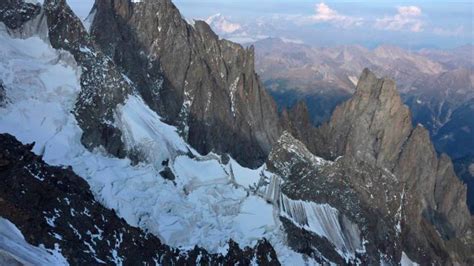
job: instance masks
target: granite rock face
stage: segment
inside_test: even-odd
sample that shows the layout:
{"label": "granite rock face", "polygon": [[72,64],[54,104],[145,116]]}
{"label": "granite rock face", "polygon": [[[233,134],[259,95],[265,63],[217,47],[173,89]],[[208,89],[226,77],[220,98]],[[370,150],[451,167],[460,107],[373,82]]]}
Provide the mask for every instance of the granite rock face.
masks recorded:
{"label": "granite rock face", "polygon": [[322,143],[318,154],[324,157],[333,159],[339,156],[350,154],[363,160],[392,170],[398,158],[399,151],[411,132],[411,117],[409,109],[403,104],[398,94],[394,81],[387,79],[379,79],[366,68],[360,78],[355,93],[352,98],[336,108],[329,123],[324,124],[318,131]]}
{"label": "granite rock face", "polygon": [[6,98],[6,94],[4,86],[2,81],[0,79],[0,106],[3,106],[5,104]]}
{"label": "granite rock face", "polygon": [[121,133],[114,125],[114,112],[117,105],[124,103],[128,95],[134,92],[134,88],[126,78],[117,68],[113,62],[96,47],[83,25],[64,0],[46,0],[43,7],[46,21],[48,26],[48,37],[54,49],[62,49],[72,54],[82,72],[80,79],[81,91],[77,100],[74,112],[79,125],[84,130],[81,141],[87,148],[92,149],[101,146],[112,155],[122,157],[126,156],[121,137]]}
{"label": "granite rock face", "polygon": [[316,150],[316,141],[315,137],[316,133],[316,129],[313,127],[307,105],[305,101],[300,101],[291,108],[289,109],[283,109],[280,116],[282,127],[297,139],[303,142],[310,151],[315,152]]}
{"label": "granite rock face", "polygon": [[120,262],[126,265],[153,264],[157,261],[165,265],[190,265],[198,263],[209,264],[237,264],[248,265],[253,260],[262,265],[279,265],[275,252],[270,244],[265,240],[259,241],[254,248],[241,248],[230,239],[228,255],[211,254],[199,247],[186,251],[172,248],[160,242],[158,238],[129,225],[111,210],[105,208],[95,201],[88,185],[84,179],[74,174],[70,168],[52,167],[30,151],[33,145],[23,145],[10,135],[2,134],[0,138],[0,200],[0,216],[13,222],[22,232],[28,243],[35,245],[43,244],[46,248],[55,249],[55,245],[59,245],[62,254],[71,265],[95,264],[99,263],[116,264]]}
{"label": "granite rock face", "polygon": [[149,106],[171,123],[178,126],[182,134],[195,149],[204,154],[209,152],[228,153],[246,166],[257,166],[263,162],[281,132],[276,106],[263,87],[255,71],[253,48],[245,49],[239,45],[225,40],[220,40],[205,22],[195,21],[192,26],[184,20],[176,7],[169,0],[132,2],[127,0],[115,1],[96,1],[93,11],[94,18],[91,30],[91,35],[104,52],[111,57],[137,85],[142,96]]}
{"label": "granite rock face", "polygon": [[[285,217],[281,217],[283,223],[289,239],[289,244],[298,251],[323,261],[325,257],[336,264],[356,263],[369,265],[380,263],[381,258],[390,263],[397,263],[400,259],[402,254],[400,233],[397,227],[401,219],[400,214],[402,199],[402,187],[394,175],[387,171],[364,162],[347,157],[342,157],[335,162],[327,161],[311,153],[303,143],[295,138],[290,133],[285,132],[275,145],[268,159],[268,169],[282,177],[284,181],[281,186],[281,193],[292,200],[327,204],[338,210],[337,222],[331,225],[332,230],[337,231],[339,227],[347,254],[353,254],[349,260],[340,254],[342,249],[337,250],[329,240],[306,229],[296,226]],[[311,216],[308,212],[302,216]],[[298,210],[304,212],[309,210]]]}
{"label": "granite rock face", "polygon": [[[466,189],[454,174],[452,162],[447,155],[437,155],[426,130],[420,126],[413,128],[410,112],[400,99],[393,81],[379,78],[366,69],[362,74],[354,96],[336,109],[330,121],[319,128],[312,128],[306,104],[298,104],[278,117],[274,102],[264,90],[254,69],[254,51],[218,38],[204,22],[187,23],[170,0],[132,2],[128,0],[97,0],[92,15],[94,19],[89,33],[64,0],[46,0],[42,10],[36,11],[37,6],[18,1],[1,2],[0,7],[12,9],[10,13],[1,8],[0,18],[11,30],[18,29],[34,19],[37,26],[46,27],[51,45],[72,55],[81,71],[81,90],[74,108],[74,114],[83,132],[81,141],[90,150],[102,146],[113,156],[127,157],[122,140],[122,133],[115,125],[115,109],[131,95],[138,92],[150,107],[157,112],[168,122],[178,126],[182,135],[201,153],[215,152],[228,153],[246,166],[259,166],[269,154],[267,168],[281,179],[274,199],[282,214],[280,218],[288,236],[288,243],[298,252],[307,254],[321,262],[379,264],[381,260],[396,265],[404,252],[420,264],[474,264],[473,219],[466,207]],[[105,209],[95,202],[87,184],[68,169],[47,166],[44,162],[8,136],[0,136],[0,144],[7,149],[0,151],[0,170],[3,184],[0,188],[0,214],[18,225],[30,243],[51,247],[59,240],[65,256],[74,264],[92,264],[99,259],[109,263],[114,262],[113,249],[128,263],[134,264],[139,257],[151,263],[155,259],[171,264],[194,264],[199,256],[203,263],[249,264],[252,259],[262,264],[277,264],[276,256],[270,244],[263,240],[254,248],[241,249],[230,241],[228,256],[210,254],[198,247],[185,254],[161,244],[159,239],[129,226],[111,211]],[[317,212],[326,232],[312,233],[307,210]],[[160,175],[171,180],[176,178],[165,169]],[[121,233],[124,241],[117,248],[114,243]],[[95,232],[102,234],[104,241],[94,238]],[[90,250],[88,243],[95,251],[96,257],[85,251]],[[78,211],[77,215],[69,213],[71,208]]]}
{"label": "granite rock face", "polygon": [[28,3],[21,0],[3,0],[0,4],[0,20],[9,28],[14,30],[19,28],[26,22],[34,18],[40,13],[41,7],[39,4]]}
{"label": "granite rock face", "polygon": [[313,153],[328,159],[334,159],[342,155],[345,160],[364,162],[370,165],[393,173],[402,187],[396,188],[404,190],[402,229],[402,242],[406,253],[412,258],[421,263],[435,262],[440,263],[455,262],[466,263],[473,260],[472,248],[473,244],[473,219],[466,206],[466,188],[456,176],[450,158],[443,154],[439,158],[430,139],[428,131],[420,125],[412,127],[410,111],[402,103],[393,81],[386,79],[379,79],[366,68],[362,74],[354,96],[336,109],[330,121],[316,130],[316,144]]}

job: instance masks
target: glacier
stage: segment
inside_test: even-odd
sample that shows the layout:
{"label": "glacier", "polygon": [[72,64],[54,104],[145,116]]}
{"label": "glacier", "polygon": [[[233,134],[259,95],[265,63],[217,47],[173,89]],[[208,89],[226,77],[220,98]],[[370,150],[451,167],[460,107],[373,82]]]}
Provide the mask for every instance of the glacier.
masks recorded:
{"label": "glacier", "polygon": [[[279,217],[286,217],[296,225],[329,240],[343,257],[352,260],[357,252],[364,252],[363,241],[356,225],[344,220],[340,221],[338,211],[329,205],[290,199],[279,190],[283,179],[268,171],[264,165],[257,169],[249,169],[240,165],[232,158],[224,161],[222,157],[216,154],[201,155],[186,143],[176,128],[163,122],[160,116],[149,108],[138,94],[130,94],[125,102],[117,106],[114,112],[115,125],[122,133],[122,139],[129,154],[137,155],[140,159],[138,163],[127,158],[123,159],[115,158],[100,148],[90,151],[81,144],[82,131],[72,111],[81,88],[80,84],[81,70],[70,53],[53,49],[47,40],[45,25],[39,25],[37,35],[29,36],[30,31],[20,35],[9,32],[0,22],[0,77],[6,88],[7,104],[0,108],[0,133],[9,133],[25,144],[34,142],[33,152],[43,156],[44,161],[52,165],[69,166],[89,183],[96,199],[106,207],[112,209],[129,223],[157,236],[166,244],[186,250],[198,245],[210,251],[226,254],[230,238],[242,246],[254,246],[259,239],[266,238],[272,244],[282,265],[316,265],[316,261],[292,250],[286,244],[286,236]],[[159,174],[165,167],[169,167],[176,179],[169,181]],[[318,164],[332,163],[311,154],[311,160]]]}
{"label": "glacier", "polygon": [[[213,154],[202,156],[195,151],[180,137],[175,128],[163,123],[158,115],[149,109],[138,95],[130,95],[127,101],[116,108],[116,122],[124,134],[124,141],[128,149],[138,149],[145,153],[147,161],[134,165],[131,160],[112,157],[102,149],[88,150],[80,143],[82,132],[72,112],[80,87],[79,79],[82,72],[68,52],[54,50],[43,36],[33,36],[23,39],[12,38],[4,25],[0,22],[0,79],[4,82],[8,104],[0,109],[0,133],[9,133],[23,143],[34,143],[33,152],[43,156],[44,161],[52,165],[69,166],[89,183],[96,199],[108,208],[113,209],[132,226],[137,226],[160,237],[167,244],[187,250],[198,245],[212,252],[226,253],[230,237],[242,246],[255,244],[258,239],[267,238],[274,247],[281,262],[290,265],[317,264],[311,259],[305,258],[287,247],[277,211],[272,204],[260,197],[252,194],[248,187],[257,183],[260,176],[265,174],[264,166],[256,170],[247,169],[239,165],[232,159],[225,165],[219,156]],[[170,159],[169,165],[176,176],[176,183],[165,179],[159,175],[164,159]]]}

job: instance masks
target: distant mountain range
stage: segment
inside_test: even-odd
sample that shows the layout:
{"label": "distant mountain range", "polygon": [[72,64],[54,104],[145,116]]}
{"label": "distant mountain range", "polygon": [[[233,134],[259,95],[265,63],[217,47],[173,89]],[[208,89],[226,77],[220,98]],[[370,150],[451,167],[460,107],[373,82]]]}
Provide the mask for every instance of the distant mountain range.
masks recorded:
{"label": "distant mountain range", "polygon": [[319,124],[327,120],[335,107],[351,96],[358,81],[357,77],[364,67],[368,67],[378,75],[392,78],[396,81],[403,100],[411,108],[414,124],[422,123],[429,130],[439,152],[446,152],[455,160],[457,171],[470,186],[471,211],[474,207],[474,174],[472,170],[474,166],[474,106],[474,46],[468,45],[450,50],[425,49],[418,51],[409,51],[396,46],[383,45],[371,50],[358,45],[324,48],[292,43],[276,38],[268,38],[254,43],[256,50],[256,69],[267,87],[276,100],[280,108],[293,106],[300,100],[306,100],[313,124]]}

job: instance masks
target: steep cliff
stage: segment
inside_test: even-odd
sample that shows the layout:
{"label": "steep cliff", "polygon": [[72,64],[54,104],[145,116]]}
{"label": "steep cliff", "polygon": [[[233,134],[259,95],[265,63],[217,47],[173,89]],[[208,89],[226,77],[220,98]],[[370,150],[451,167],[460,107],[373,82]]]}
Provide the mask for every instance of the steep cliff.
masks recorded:
{"label": "steep cliff", "polygon": [[245,49],[239,45],[225,40],[220,40],[205,22],[196,21],[191,25],[184,20],[178,10],[170,0],[132,2],[128,0],[114,1],[96,1],[93,12],[94,18],[91,28],[91,35],[104,52],[112,58],[125,72],[137,86],[147,104],[170,122],[180,128],[182,134],[195,149],[204,154],[213,151],[219,153],[229,153],[240,162],[252,166],[257,166],[263,162],[281,131],[275,104],[263,87],[255,71],[253,47]]}
{"label": "steep cliff", "polygon": [[[412,258],[419,262],[426,263],[434,261],[438,263],[472,261],[473,233],[473,220],[466,206],[466,188],[456,176],[450,158],[445,155],[438,156],[429,137],[428,131],[421,126],[412,127],[410,111],[402,102],[393,81],[388,79],[379,79],[366,68],[360,78],[355,93],[351,99],[336,108],[330,121],[319,128],[315,129],[315,137],[306,144],[314,154],[333,160],[342,156],[342,161],[353,162],[345,167],[348,176],[357,175],[365,166],[385,171],[394,175],[398,182],[384,189],[386,191],[403,191],[401,230],[401,239],[404,251]],[[366,178],[378,171],[372,170],[362,175]],[[369,188],[372,193],[383,188]],[[354,183],[354,177],[349,177],[349,183]],[[357,184],[350,189],[365,185]],[[393,210],[385,213],[393,215]],[[378,198],[379,201],[387,201],[382,198]]]}
{"label": "steep cliff", "polygon": [[4,86],[2,81],[0,79],[0,106],[3,106],[5,103],[6,98]]}

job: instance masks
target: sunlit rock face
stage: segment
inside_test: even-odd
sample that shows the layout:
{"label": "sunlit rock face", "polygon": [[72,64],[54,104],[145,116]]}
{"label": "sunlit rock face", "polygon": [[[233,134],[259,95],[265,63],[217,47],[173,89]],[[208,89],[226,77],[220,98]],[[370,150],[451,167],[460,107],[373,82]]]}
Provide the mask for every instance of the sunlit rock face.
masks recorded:
{"label": "sunlit rock face", "polygon": [[[438,157],[426,129],[419,125],[413,129],[409,110],[402,102],[393,81],[386,79],[379,79],[366,68],[361,76],[355,93],[351,99],[336,108],[330,121],[315,130],[316,141],[307,143],[314,154],[337,162],[323,168],[306,154],[311,154],[303,144],[284,135],[277,143],[269,158],[269,167],[290,181],[282,184],[282,193],[291,188],[286,194],[295,199],[318,199],[317,203],[329,203],[340,211],[357,209],[353,216],[345,214],[357,224],[358,216],[365,216],[365,221],[359,224],[364,235],[364,226],[369,225],[375,214],[370,212],[375,211],[388,220],[380,219],[372,222],[384,224],[370,228],[379,228],[379,238],[370,236],[375,231],[370,231],[364,236],[368,243],[379,243],[378,250],[385,255],[397,257],[405,250],[409,257],[421,262],[438,261],[436,262],[456,261],[455,257],[460,256],[464,262],[472,260],[469,250],[472,245],[472,218],[466,206],[466,188],[455,175],[451,161],[445,154]],[[352,208],[345,208],[343,202],[351,196],[357,204]],[[379,248],[386,245],[382,235],[389,235],[394,244]],[[431,242],[445,247],[442,252],[432,247]],[[415,248],[423,251],[410,253]],[[321,184],[333,184],[330,188]],[[340,199],[337,195],[344,195],[344,199]],[[376,191],[386,192],[376,195]],[[453,248],[460,243],[461,248]],[[364,214],[364,209],[370,210]]]}

